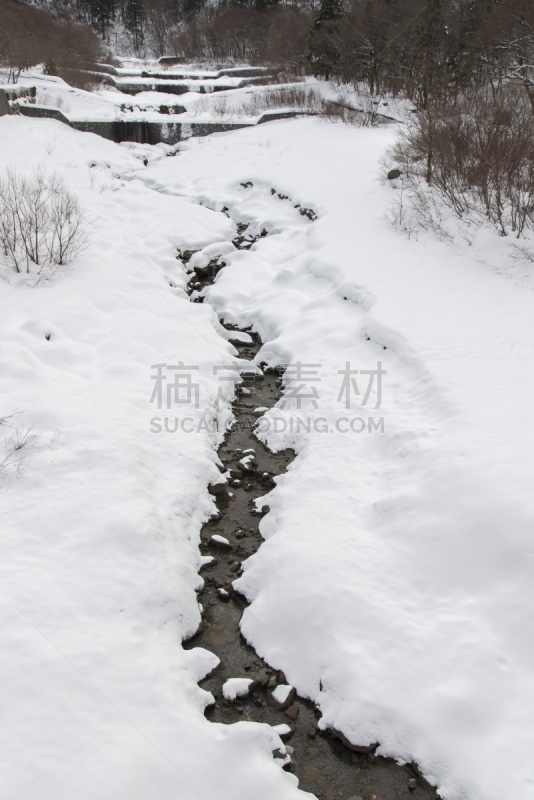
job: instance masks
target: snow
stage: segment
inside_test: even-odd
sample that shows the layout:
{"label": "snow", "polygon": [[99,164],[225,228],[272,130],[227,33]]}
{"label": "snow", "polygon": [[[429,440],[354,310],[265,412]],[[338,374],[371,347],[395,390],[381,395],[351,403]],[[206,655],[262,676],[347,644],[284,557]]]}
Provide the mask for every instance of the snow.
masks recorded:
{"label": "snow", "polygon": [[90,247],[52,281],[31,287],[3,268],[0,286],[0,373],[3,413],[21,410],[20,422],[56,444],[33,451],[24,474],[2,478],[1,627],[3,793],[14,800],[90,798],[203,798],[300,798],[296,778],[284,772],[271,754],[282,742],[269,726],[244,721],[228,727],[208,722],[202,711],[214,699],[196,683],[218,664],[216,656],[202,649],[183,650],[179,642],[195,632],[201,619],[195,591],[201,587],[198,531],[215,507],[206,487],[219,476],[216,449],[221,434],[202,428],[197,432],[152,433],[151,418],[166,416],[151,400],[154,363],[198,365],[199,404],[187,412],[194,421],[217,416],[222,425],[229,414],[227,404],[212,405],[220,385],[213,366],[227,364],[226,375],[235,376],[233,350],[209,305],[191,305],[183,289],[187,277],[175,251],[195,241],[200,248],[235,236],[235,227],[227,218],[183,197],[162,195],[134,179],[126,181],[115,176],[134,172],[141,163],[129,148],[66,128],[60,122],[13,117],[0,118],[1,170],[8,164],[22,172],[38,166],[58,172],[77,193],[89,216]]}
{"label": "snow", "polygon": [[216,534],[211,537],[211,540],[219,544],[230,546],[230,543],[228,539],[218,534]]}
{"label": "snow", "polygon": [[237,697],[247,695],[249,691],[250,685],[254,682],[252,679],[242,678],[230,678],[223,685],[223,695],[226,700],[232,701],[236,700]]}
{"label": "snow", "polygon": [[292,733],[292,728],[288,725],[283,723],[275,726],[273,726],[273,730],[275,730],[281,738],[282,737],[287,736]]}
{"label": "snow", "polygon": [[292,686],[284,684],[279,684],[272,692],[273,698],[279,703],[284,703],[287,699],[292,690]]}
{"label": "snow", "polygon": [[[380,753],[416,763],[447,800],[533,800],[534,688],[532,635],[532,398],[534,298],[523,268],[507,261],[510,244],[484,230],[468,244],[437,242],[431,234],[412,241],[394,231],[386,215],[395,190],[380,181],[380,161],[396,130],[357,129],[306,117],[180,143],[173,159],[167,146],[117,145],[48,120],[0,118],[1,160],[23,170],[42,162],[74,187],[90,214],[91,247],[50,284],[31,287],[5,273],[0,288],[0,354],[3,412],[24,408],[23,420],[54,444],[35,451],[21,479],[4,479],[4,519],[0,558],[3,579],[2,674],[6,796],[16,798],[152,797],[301,798],[294,776],[283,772],[270,753],[282,747],[278,729],[244,721],[228,727],[207,722],[202,711],[213,699],[196,684],[218,664],[215,656],[198,648],[186,651],[179,645],[200,623],[198,530],[215,507],[206,487],[219,477],[216,449],[222,435],[200,425],[205,416],[222,424],[229,418],[228,403],[213,407],[220,383],[212,368],[224,362],[229,386],[251,367],[240,360],[211,307],[232,324],[258,332],[264,343],[256,363],[287,364],[281,401],[258,422],[260,435],[274,450],[293,446],[298,456],[265,499],[270,510],[259,525],[265,541],[234,584],[250,601],[241,628],[258,653],[322,710],[321,727],[333,726],[358,745],[380,741]],[[182,362],[198,366],[199,408],[187,410],[195,432],[164,427],[165,410],[150,404],[151,364]],[[198,265],[223,254],[226,265],[200,305],[188,302],[178,248],[199,250]],[[269,232],[247,251],[231,246],[236,230],[232,219]],[[307,397],[299,407],[292,397],[298,362],[306,366]],[[375,382],[365,400],[368,373],[385,369],[381,399]],[[348,363],[361,394],[340,392]],[[299,211],[311,208],[319,216],[313,223]],[[90,109],[80,92],[71,102]]]}
{"label": "snow", "polygon": [[[282,670],[298,692],[320,704],[323,726],[332,725],[357,744],[381,743],[380,752],[418,764],[447,800],[533,798],[534,682],[529,618],[532,613],[532,397],[534,297],[510,269],[503,271],[506,242],[486,231],[469,245],[439,243],[431,234],[416,241],[397,234],[386,217],[394,190],[380,181],[380,160],[396,131],[351,128],[303,118],[187,142],[175,164],[152,163],[142,175],[147,184],[164,190],[178,179],[189,182],[187,192],[268,234],[249,250],[232,253],[205,297],[228,322],[257,331],[265,342],[256,362],[320,365],[299,411],[294,400],[269,411],[260,422],[263,437],[273,448],[294,447],[299,455],[267,498],[270,511],[260,522],[265,542],[234,584],[251,602],[240,625],[245,636],[272,666]],[[363,405],[368,378],[358,373],[361,395],[351,395],[348,410],[339,394],[347,361],[356,370],[386,370],[380,408],[375,386]],[[316,211],[315,223],[302,216],[296,205]],[[293,385],[285,375],[285,398]],[[314,408],[312,387],[319,391]]]}
{"label": "snow", "polygon": [[[28,97],[18,99],[19,104],[37,103],[42,106],[59,108],[70,121],[115,121],[173,123],[225,123],[257,124],[265,113],[254,103],[256,99],[278,90],[278,86],[247,86],[248,79],[206,72],[187,65],[176,74],[177,80],[168,80],[172,70],[165,71],[166,78],[150,77],[150,73],[162,74],[162,66],[151,60],[117,70],[120,76],[108,76],[116,85],[105,83],[95,86],[92,92],[71,87],[59,77],[45,75],[40,66],[24,71],[17,85],[23,89],[35,86],[35,100]],[[341,95],[338,85],[308,77],[304,81],[283,84],[284,91],[311,89],[318,95],[328,99],[336,99],[359,108],[363,104],[358,96],[345,90]],[[376,107],[381,113],[400,117],[405,110],[406,103],[391,100]],[[292,110],[283,106],[266,109],[268,113]],[[187,89],[182,95],[170,91],[172,85]],[[7,71],[0,70],[0,80],[7,80]],[[0,86],[9,91],[14,90],[13,84]],[[143,77],[142,72],[149,74]]]}

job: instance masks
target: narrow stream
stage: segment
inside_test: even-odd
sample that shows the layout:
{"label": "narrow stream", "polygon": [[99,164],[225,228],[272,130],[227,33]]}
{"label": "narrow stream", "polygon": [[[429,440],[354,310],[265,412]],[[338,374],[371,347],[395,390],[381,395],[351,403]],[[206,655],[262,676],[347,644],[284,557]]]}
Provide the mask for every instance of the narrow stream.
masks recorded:
{"label": "narrow stream", "polygon": [[[243,719],[277,725],[286,745],[288,756],[275,750],[274,756],[284,759],[283,767],[292,771],[299,779],[299,788],[315,794],[319,800],[402,800],[413,797],[423,800],[440,797],[423,778],[414,764],[400,766],[393,760],[374,755],[378,745],[369,748],[352,746],[330,730],[324,731],[317,728],[321,713],[313,703],[284,688],[276,692],[280,702],[272,694],[277,686],[286,687],[286,677],[261,659],[240,633],[240,619],[248,603],[232,586],[232,581],[241,574],[243,561],[255,553],[262,544],[258,523],[266,509],[256,512],[254,500],[266,494],[274,485],[273,477],[284,472],[296,454],[291,450],[273,453],[255,437],[252,429],[261,414],[254,410],[271,408],[281,396],[282,368],[266,369],[262,375],[254,375],[253,368],[238,388],[233,410],[236,422],[227,433],[219,451],[220,460],[230,475],[229,484],[210,488],[222,488],[215,496],[218,513],[203,526],[200,544],[202,555],[214,557],[201,571],[205,584],[198,596],[204,609],[203,620],[196,634],[183,645],[187,648],[200,646],[215,653],[220,659],[220,666],[200,684],[214,695],[215,703],[206,709],[206,717],[215,722],[230,724]],[[201,290],[211,284],[224,264],[215,259],[208,267],[196,270],[188,286],[194,302],[202,302]],[[243,359],[253,360],[263,344],[254,331],[242,331],[232,341]],[[232,701],[224,698],[222,685],[230,678],[247,678],[253,681],[247,694]],[[240,249],[248,249],[259,236],[247,235],[246,225],[238,224],[238,237],[233,241]],[[181,260],[187,265],[191,252],[180,253]],[[229,331],[237,329],[222,322]]]}

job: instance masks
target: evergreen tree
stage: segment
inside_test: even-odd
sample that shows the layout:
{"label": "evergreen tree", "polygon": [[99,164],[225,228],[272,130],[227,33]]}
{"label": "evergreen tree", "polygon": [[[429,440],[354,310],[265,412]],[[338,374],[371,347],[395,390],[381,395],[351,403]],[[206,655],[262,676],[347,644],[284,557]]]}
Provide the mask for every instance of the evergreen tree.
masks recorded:
{"label": "evergreen tree", "polygon": [[313,71],[316,76],[320,75],[328,79],[335,70],[340,58],[339,50],[336,41],[336,37],[339,32],[339,23],[344,15],[341,0],[323,0],[316,20],[310,33],[309,42],[308,60],[312,66]]}
{"label": "evergreen tree", "polygon": [[130,35],[135,53],[139,52],[144,40],[144,13],[143,0],[127,0],[123,13],[123,21],[126,29]]}

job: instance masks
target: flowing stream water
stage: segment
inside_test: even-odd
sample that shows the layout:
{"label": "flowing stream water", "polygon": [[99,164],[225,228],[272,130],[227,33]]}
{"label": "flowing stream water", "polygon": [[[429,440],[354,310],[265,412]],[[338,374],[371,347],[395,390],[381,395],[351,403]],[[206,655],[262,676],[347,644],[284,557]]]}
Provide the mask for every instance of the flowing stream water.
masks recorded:
{"label": "flowing stream water", "polygon": [[[297,774],[300,789],[314,793],[319,800],[428,800],[439,797],[413,764],[399,765],[393,760],[376,755],[377,746],[363,747],[354,746],[336,731],[319,729],[320,711],[314,704],[291,691],[283,703],[271,695],[277,686],[286,686],[286,677],[261,659],[240,633],[240,619],[248,602],[231,584],[242,573],[242,563],[257,551],[263,541],[259,531],[259,521],[268,508],[258,512],[254,500],[263,496],[275,485],[273,478],[285,471],[295,455],[292,449],[273,453],[255,436],[252,427],[259,417],[255,410],[271,408],[281,396],[283,368],[266,369],[259,376],[252,367],[250,373],[244,373],[233,406],[235,423],[228,431],[219,450],[220,459],[230,476],[228,485],[215,495],[218,512],[202,527],[201,553],[214,559],[201,570],[205,583],[198,599],[204,609],[202,623],[196,634],[183,645],[187,648],[200,646],[215,653],[220,659],[220,666],[199,684],[214,695],[215,703],[206,708],[206,716],[212,721],[227,724],[247,720],[287,726],[279,729],[290,757],[276,750],[274,756],[282,759],[283,767]],[[208,267],[196,270],[188,286],[195,302],[203,302],[202,289],[210,285],[224,264],[215,259]],[[248,337],[231,338],[242,359],[253,360],[263,344],[254,332],[247,330]],[[248,678],[252,680],[248,694],[233,701],[224,698],[222,686],[230,678]],[[238,237],[233,241],[239,248],[248,249],[257,236],[247,236],[246,225],[238,225]],[[179,255],[186,265],[192,253],[185,252]],[[229,331],[237,330],[221,321]],[[213,540],[214,535],[228,542]]]}

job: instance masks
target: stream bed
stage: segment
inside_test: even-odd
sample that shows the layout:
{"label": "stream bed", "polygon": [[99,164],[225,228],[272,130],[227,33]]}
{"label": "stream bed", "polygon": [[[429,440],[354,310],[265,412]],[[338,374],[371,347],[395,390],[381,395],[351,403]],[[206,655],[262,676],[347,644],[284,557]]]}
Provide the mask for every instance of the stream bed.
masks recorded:
{"label": "stream bed", "polygon": [[[283,368],[265,368],[261,375],[252,364],[250,373],[242,373],[243,382],[238,386],[233,407],[235,420],[219,449],[219,456],[229,479],[211,487],[218,511],[202,528],[200,549],[203,556],[211,556],[213,560],[201,569],[205,584],[198,597],[204,610],[200,628],[192,638],[183,643],[185,648],[202,647],[219,656],[220,665],[199,684],[214,695],[215,703],[206,708],[206,717],[213,722],[229,724],[242,720],[261,722],[277,727],[288,753],[275,751],[273,755],[282,759],[284,769],[290,770],[299,778],[299,788],[312,793],[320,800],[428,800],[439,797],[436,790],[422,777],[415,764],[398,765],[394,760],[376,755],[378,744],[367,747],[354,746],[336,731],[319,729],[320,709],[287,686],[285,675],[262,660],[240,633],[240,618],[248,604],[244,596],[234,589],[232,583],[242,572],[242,563],[259,549],[263,540],[259,531],[259,522],[268,509],[256,510],[255,499],[262,497],[275,486],[274,477],[284,472],[296,455],[291,449],[273,453],[254,435],[253,427],[263,413],[281,398]],[[188,288],[194,302],[203,302],[202,289],[211,284],[224,263],[214,259],[212,264],[193,273]],[[253,331],[247,329],[229,337],[243,359],[253,361],[263,343]],[[246,694],[228,700],[223,694],[223,684],[234,677],[251,680]],[[248,249],[259,236],[247,235],[246,226],[238,224],[238,236],[234,242],[240,249]],[[186,266],[192,253],[184,252],[179,255]],[[237,330],[221,321],[228,331]]]}

